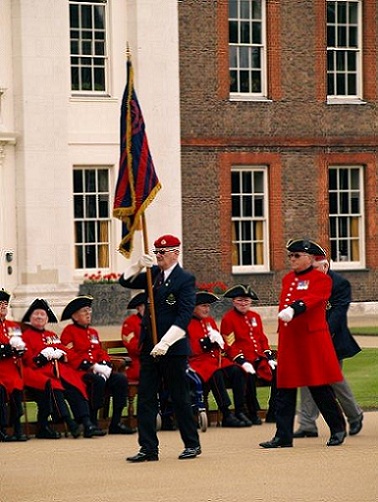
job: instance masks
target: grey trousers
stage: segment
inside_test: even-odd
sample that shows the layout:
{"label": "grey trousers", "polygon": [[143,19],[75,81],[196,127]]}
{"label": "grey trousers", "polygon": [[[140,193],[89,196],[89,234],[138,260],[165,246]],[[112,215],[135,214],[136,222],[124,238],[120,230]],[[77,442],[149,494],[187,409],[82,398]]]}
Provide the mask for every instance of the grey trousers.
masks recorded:
{"label": "grey trousers", "polygon": [[[359,419],[363,412],[357,403],[348,382],[344,379],[340,382],[334,383],[331,386],[340,405],[347,419],[349,424]],[[300,403],[300,407],[298,411],[298,417],[299,429],[302,430],[316,432],[317,428],[316,421],[319,415],[319,411],[307,387],[301,387],[300,392],[301,398]],[[341,360],[339,365],[342,366]]]}

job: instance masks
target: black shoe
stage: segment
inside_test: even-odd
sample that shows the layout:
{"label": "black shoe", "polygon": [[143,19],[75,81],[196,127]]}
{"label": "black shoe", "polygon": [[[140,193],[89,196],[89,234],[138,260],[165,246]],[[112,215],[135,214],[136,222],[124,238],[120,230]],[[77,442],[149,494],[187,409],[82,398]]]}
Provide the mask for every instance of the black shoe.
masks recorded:
{"label": "black shoe", "polygon": [[355,421],[350,423],[349,430],[349,435],[355,435],[359,433],[361,431],[363,424],[362,425],[363,419],[363,415],[362,413],[358,420]]}
{"label": "black shoe", "polygon": [[250,419],[253,425],[262,425],[262,421],[260,417],[258,416],[253,416],[255,417],[251,417],[251,419]]}
{"label": "black shoe", "polygon": [[67,424],[70,432],[73,438],[77,439],[80,435],[80,428],[78,424],[73,420],[70,420]]}
{"label": "black shoe", "polygon": [[236,418],[243,423],[245,427],[249,427],[252,426],[252,421],[242,412],[235,414]]}
{"label": "black shoe", "polygon": [[37,432],[36,437],[36,438],[43,439],[59,439],[61,438],[61,434],[57,431],[54,430],[48,426],[44,426]]}
{"label": "black shoe", "polygon": [[106,435],[106,431],[103,430],[96,426],[92,424],[93,425],[88,425],[84,427],[84,435],[83,433],[84,438],[101,437],[105,436]]}
{"label": "black shoe", "polygon": [[130,428],[124,424],[120,424],[122,423],[119,424],[114,426],[114,425],[109,427],[108,433],[111,434],[124,434],[128,435],[133,434],[136,432],[136,429],[134,429]]}
{"label": "black shoe", "polygon": [[310,438],[314,438],[318,437],[318,432],[316,431],[308,431],[299,429],[293,434],[293,438],[306,438],[306,437]]}
{"label": "black shoe", "polygon": [[188,459],[195,458],[201,454],[202,453],[200,445],[196,447],[192,448],[185,448],[182,453],[178,456],[178,459]]}
{"label": "black shoe", "polygon": [[19,442],[24,442],[28,441],[29,437],[24,434],[20,433],[16,434],[15,434],[11,437],[13,438],[12,441]]}
{"label": "black shoe", "polygon": [[134,463],[139,463],[149,461],[158,461],[159,457],[157,452],[145,452],[141,450],[136,455],[129,457],[126,458],[127,461]]}
{"label": "black shoe", "polygon": [[337,446],[342,444],[343,443],[346,436],[346,432],[344,431],[340,431],[342,432],[339,432],[332,434],[330,438],[327,442],[327,446]]}
{"label": "black shoe", "polygon": [[5,432],[4,431],[0,431],[0,442],[15,442],[16,440],[15,436],[11,435],[9,435]]}
{"label": "black shoe", "polygon": [[245,426],[243,422],[236,417],[236,416],[231,413],[230,414],[222,418],[222,427],[232,427],[236,428],[243,427]]}
{"label": "black shoe", "polygon": [[266,448],[281,448],[292,447],[293,445],[291,441],[287,440],[280,439],[279,437],[274,437],[269,441],[263,442],[259,444],[261,447]]}

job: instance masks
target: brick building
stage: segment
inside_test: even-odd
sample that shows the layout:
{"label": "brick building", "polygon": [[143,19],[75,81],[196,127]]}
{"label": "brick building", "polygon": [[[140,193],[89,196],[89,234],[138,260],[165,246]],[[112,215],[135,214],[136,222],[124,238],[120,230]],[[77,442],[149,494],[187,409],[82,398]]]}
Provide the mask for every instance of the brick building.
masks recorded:
{"label": "brick building", "polygon": [[306,236],[316,240],[329,250],[333,262],[332,267],[351,281],[354,301],[377,301],[378,230],[377,223],[377,151],[378,137],[377,64],[378,12],[376,0],[279,0],[183,0],[179,4],[182,194],[183,228],[185,266],[195,273],[199,282],[223,281],[227,284],[250,283],[257,291],[263,304],[276,303],[282,277],[288,268],[284,243],[290,238]]}

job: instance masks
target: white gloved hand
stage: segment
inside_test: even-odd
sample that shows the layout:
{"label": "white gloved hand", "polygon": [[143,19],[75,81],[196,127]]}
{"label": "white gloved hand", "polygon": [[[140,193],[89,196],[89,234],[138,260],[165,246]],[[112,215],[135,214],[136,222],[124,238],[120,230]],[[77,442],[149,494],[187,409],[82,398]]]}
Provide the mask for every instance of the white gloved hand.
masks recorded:
{"label": "white gloved hand", "polygon": [[293,319],[295,311],[294,310],[292,307],[287,307],[279,312],[278,317],[280,319],[285,322],[289,322]]}
{"label": "white gloved hand", "polygon": [[217,343],[222,350],[224,347],[224,340],[222,336],[216,329],[212,328],[210,328],[210,329],[208,332],[208,336],[211,342],[213,343]]}
{"label": "white gloved hand", "polygon": [[61,357],[66,355],[66,352],[58,348],[57,347],[54,351],[52,358],[57,360],[61,358]]}
{"label": "white gloved hand", "polygon": [[181,328],[177,326],[172,325],[165,334],[162,338],[154,347],[150,353],[153,357],[162,356],[166,354],[170,346],[179,340],[185,337],[185,331]]}
{"label": "white gloved hand", "polygon": [[42,354],[48,361],[52,360],[53,356],[55,351],[53,347],[47,347],[42,350],[41,350],[40,354]]}
{"label": "white gloved hand", "polygon": [[143,254],[139,260],[138,264],[141,269],[144,268],[150,268],[152,267],[154,263],[154,259],[152,255],[147,254]]}
{"label": "white gloved hand", "polygon": [[248,373],[253,375],[257,373],[256,372],[252,364],[248,362],[244,362],[242,365],[242,368]]}
{"label": "white gloved hand", "polygon": [[17,336],[13,335],[10,339],[9,344],[10,342],[11,347],[15,349],[16,350],[24,350],[26,346],[26,345],[21,336]]}
{"label": "white gloved hand", "polygon": [[268,363],[272,370],[276,370],[275,369],[277,366],[277,361],[276,361],[272,359],[267,361],[269,362]]}
{"label": "white gloved hand", "polygon": [[111,368],[106,365],[96,363],[92,366],[92,370],[94,374],[97,374],[104,378],[104,380],[107,380],[109,377],[111,373]]}

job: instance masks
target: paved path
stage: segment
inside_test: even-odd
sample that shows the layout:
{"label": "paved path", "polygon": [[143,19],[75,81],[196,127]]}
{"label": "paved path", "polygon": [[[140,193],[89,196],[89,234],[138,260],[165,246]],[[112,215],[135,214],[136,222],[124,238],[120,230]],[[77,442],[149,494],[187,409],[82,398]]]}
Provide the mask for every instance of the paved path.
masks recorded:
{"label": "paved path", "polygon": [[359,435],[348,438],[342,447],[329,448],[325,446],[328,434],[323,421],[319,419],[320,438],[296,440],[294,448],[274,450],[264,450],[258,447],[258,442],[272,438],[275,425],[265,424],[246,429],[226,429],[211,427],[201,435],[203,454],[195,460],[179,461],[177,456],[183,448],[178,432],[160,432],[161,452],[159,463],[128,464],[124,457],[137,452],[137,436],[109,436],[89,439],[31,440],[26,443],[0,443],[0,502],[261,502],[374,502],[378,501],[377,478],[377,446],[378,412],[365,413],[364,427]]}

